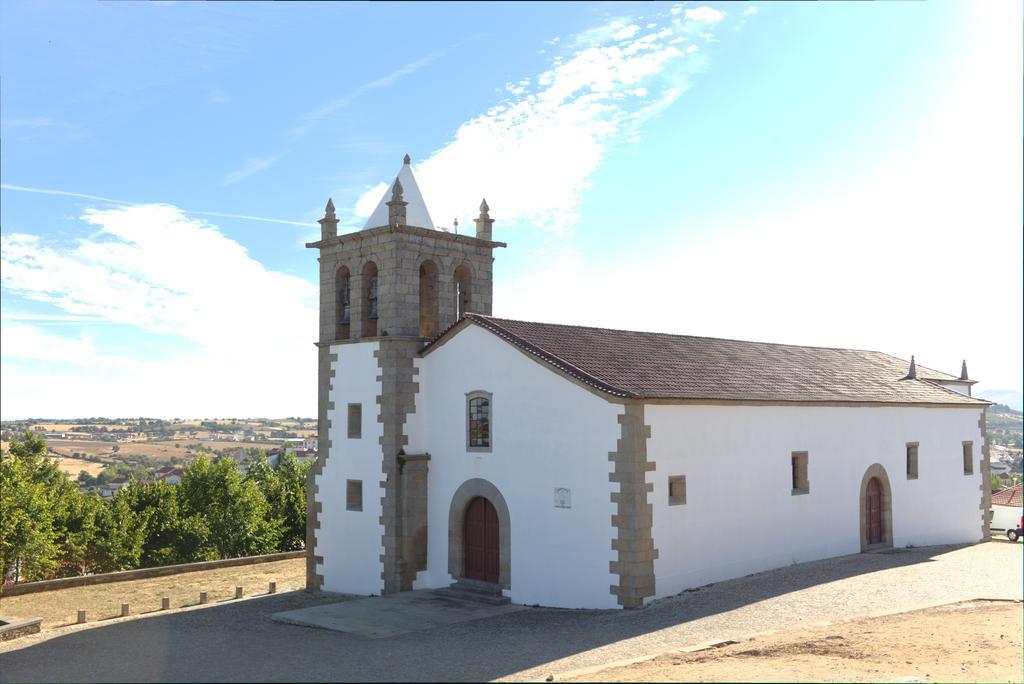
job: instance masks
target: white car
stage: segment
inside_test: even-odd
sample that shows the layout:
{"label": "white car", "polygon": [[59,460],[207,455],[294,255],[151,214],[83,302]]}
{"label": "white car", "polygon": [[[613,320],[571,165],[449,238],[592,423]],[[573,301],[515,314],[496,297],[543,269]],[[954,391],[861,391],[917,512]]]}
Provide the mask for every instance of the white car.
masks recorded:
{"label": "white car", "polygon": [[993,533],[1005,533],[1008,539],[1013,542],[1017,541],[1024,533],[1021,528],[1024,527],[1024,513],[1020,507],[993,505],[991,510],[990,529]]}

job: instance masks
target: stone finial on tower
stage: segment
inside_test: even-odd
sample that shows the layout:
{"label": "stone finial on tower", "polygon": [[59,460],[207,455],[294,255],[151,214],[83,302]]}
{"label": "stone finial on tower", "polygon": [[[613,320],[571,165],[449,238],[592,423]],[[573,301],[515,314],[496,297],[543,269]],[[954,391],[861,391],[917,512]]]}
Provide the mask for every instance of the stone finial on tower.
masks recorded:
{"label": "stone finial on tower", "polygon": [[406,207],[409,203],[403,200],[403,189],[400,180],[396,177],[392,190],[391,200],[387,202],[389,217],[389,225],[393,227],[406,224]]}
{"label": "stone finial on tower", "polygon": [[405,154],[403,161],[405,165],[411,165],[411,158],[409,154]]}
{"label": "stone finial on tower", "polygon": [[917,379],[917,373],[916,366],[915,357],[912,355],[908,373],[902,380]]}
{"label": "stone finial on tower", "polygon": [[326,239],[337,236],[337,229],[338,221],[332,199],[329,197],[325,210],[325,216],[317,222],[321,225],[321,239]]}
{"label": "stone finial on tower", "polygon": [[959,379],[965,381],[969,380],[969,378],[966,364],[966,360],[963,360]]}
{"label": "stone finial on tower", "polygon": [[487,240],[492,240],[492,226],[495,221],[489,217],[489,207],[485,199],[483,199],[480,206],[480,216],[475,220],[476,226],[476,238]]}

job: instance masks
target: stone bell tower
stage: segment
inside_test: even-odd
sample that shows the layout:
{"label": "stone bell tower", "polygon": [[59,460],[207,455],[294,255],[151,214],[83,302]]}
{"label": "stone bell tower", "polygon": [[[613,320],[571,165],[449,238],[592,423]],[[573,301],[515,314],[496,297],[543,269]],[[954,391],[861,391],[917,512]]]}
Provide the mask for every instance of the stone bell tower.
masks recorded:
{"label": "stone bell tower", "polygon": [[[329,461],[346,458],[345,445],[330,437],[340,428],[331,424],[336,392],[347,376],[338,360],[340,345],[374,344],[379,390],[375,407],[368,407],[369,419],[382,425],[379,449],[381,479],[379,483],[383,592],[410,590],[417,571],[426,568],[426,481],[429,456],[404,454],[408,439],[404,430],[407,416],[414,411],[418,385],[413,361],[424,344],[468,312],[491,314],[493,249],[506,244],[492,241],[492,220],[485,200],[476,223],[476,236],[460,235],[435,227],[413,174],[409,155],[362,230],[339,235],[334,203],[329,199],[321,224],[321,239],[305,246],[319,250],[320,280],[318,390],[319,458],[310,475],[307,508],[307,588],[318,589],[323,581],[316,568],[325,561],[317,551],[318,538],[331,533],[319,520],[325,498],[344,496],[344,492],[319,491],[318,478]],[[376,499],[376,483],[370,483],[364,499]]]}

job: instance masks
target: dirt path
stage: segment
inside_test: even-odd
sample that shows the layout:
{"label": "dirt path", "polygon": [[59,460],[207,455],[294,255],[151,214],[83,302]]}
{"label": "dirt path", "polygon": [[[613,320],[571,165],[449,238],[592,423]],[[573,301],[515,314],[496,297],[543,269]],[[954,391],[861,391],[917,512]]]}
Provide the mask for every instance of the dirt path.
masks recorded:
{"label": "dirt path", "polygon": [[1020,602],[976,601],[920,610],[884,617],[868,618],[807,630],[791,631],[697,651],[669,654],[629,665],[580,672],[558,677],[558,681],[849,681],[959,681],[1024,682],[1022,658],[1022,606]]}
{"label": "dirt path", "polygon": [[24,619],[43,617],[43,631],[75,623],[78,609],[86,609],[88,622],[120,616],[121,604],[127,602],[133,615],[161,610],[161,597],[169,596],[171,609],[198,605],[200,591],[207,591],[210,604],[234,598],[235,586],[242,586],[244,595],[265,594],[271,581],[277,581],[277,592],[290,591],[303,588],[305,584],[305,558],[296,558],[282,561],[188,573],[156,578],[79,587],[8,597],[0,596],[0,614]]}

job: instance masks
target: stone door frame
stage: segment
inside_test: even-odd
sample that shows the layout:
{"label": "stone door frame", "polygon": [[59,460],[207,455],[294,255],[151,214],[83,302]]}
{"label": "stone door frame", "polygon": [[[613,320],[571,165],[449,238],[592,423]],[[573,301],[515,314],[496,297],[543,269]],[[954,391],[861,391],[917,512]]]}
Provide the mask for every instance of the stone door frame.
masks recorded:
{"label": "stone door frame", "polygon": [[469,503],[476,497],[482,497],[489,501],[497,512],[499,527],[499,573],[498,586],[502,589],[510,589],[511,585],[510,558],[510,517],[508,508],[504,498],[496,487],[488,481],[480,478],[474,478],[464,482],[453,495],[449,512],[448,531],[449,545],[448,572],[456,580],[464,579],[464,574],[465,518]]}

